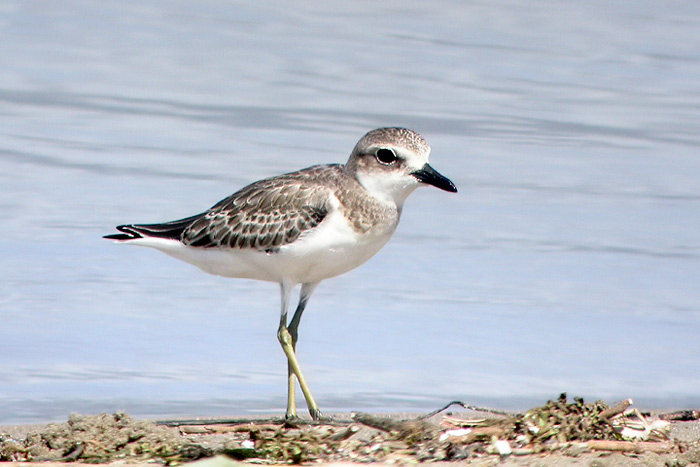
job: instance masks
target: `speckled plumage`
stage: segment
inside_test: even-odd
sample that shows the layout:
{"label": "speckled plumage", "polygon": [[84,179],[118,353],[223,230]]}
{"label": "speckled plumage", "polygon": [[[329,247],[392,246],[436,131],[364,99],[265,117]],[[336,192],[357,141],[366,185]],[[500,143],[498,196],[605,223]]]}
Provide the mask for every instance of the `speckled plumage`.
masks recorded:
{"label": "speckled plumage", "polygon": [[360,190],[357,181],[348,174],[343,165],[333,164],[317,166],[259,181],[242,189],[228,198],[222,200],[188,226],[181,235],[182,242],[193,247],[220,248],[252,248],[269,252],[273,252],[281,246],[292,243],[306,232],[317,227],[325,218],[329,211],[328,200],[332,194],[339,200],[345,216],[358,233],[365,233],[381,219],[391,215],[390,210]]}
{"label": "speckled plumage", "polygon": [[209,248],[254,249],[272,254],[280,247],[292,243],[307,232],[319,226],[329,213],[329,197],[334,196],[341,203],[339,208],[353,229],[359,234],[365,233],[381,222],[393,220],[398,221],[398,211],[380,203],[364,190],[343,165],[336,164],[314,166],[294,172],[262,180],[247,186],[216,204],[203,214],[163,224],[135,224],[119,226],[118,229],[126,234],[177,239],[187,246],[199,248]]}
{"label": "speckled plumage", "polygon": [[[381,249],[393,234],[399,221],[404,201],[419,185],[431,185],[455,193],[456,187],[427,163],[431,148],[419,134],[404,128],[381,128],[369,132],[357,143],[346,164],[319,165],[259,181],[245,187],[201,214],[170,222],[155,224],[131,224],[118,226],[119,233],[104,237],[116,241],[155,248],[210,273],[225,276],[278,282],[281,288],[282,306],[278,337],[289,363],[287,418],[296,416],[295,387],[298,380],[312,417],[318,420],[320,412],[303,377],[295,352],[298,325],[311,293],[322,280],[339,275],[363,264]],[[298,284],[302,285],[299,304],[291,321],[286,322],[291,290]]]}

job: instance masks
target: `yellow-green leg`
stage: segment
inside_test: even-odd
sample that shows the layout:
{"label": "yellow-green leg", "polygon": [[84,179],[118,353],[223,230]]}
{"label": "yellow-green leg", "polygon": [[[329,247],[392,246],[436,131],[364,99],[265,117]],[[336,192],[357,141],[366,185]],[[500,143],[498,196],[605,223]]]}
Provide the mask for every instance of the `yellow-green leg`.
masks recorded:
{"label": "yellow-green leg", "polygon": [[298,338],[298,327],[304,310],[311,294],[318,283],[302,285],[300,300],[291,322],[287,325],[287,312],[290,295],[293,287],[282,282],[281,286],[282,298],[282,310],[280,324],[278,331],[278,339],[287,358],[288,364],[288,396],[286,418],[293,418],[297,416],[296,409],[296,384],[297,380],[305,398],[310,415],[315,420],[321,419],[321,413],[315,401],[308,385],[304,377],[295,352],[296,345]]}

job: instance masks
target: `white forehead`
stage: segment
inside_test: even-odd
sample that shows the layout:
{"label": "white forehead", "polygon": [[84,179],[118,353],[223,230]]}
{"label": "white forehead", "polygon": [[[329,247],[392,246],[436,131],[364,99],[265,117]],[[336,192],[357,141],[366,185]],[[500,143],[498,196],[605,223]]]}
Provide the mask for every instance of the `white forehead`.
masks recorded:
{"label": "white forehead", "polygon": [[417,133],[409,129],[394,127],[389,128],[380,128],[369,132],[361,138],[353,150],[353,154],[368,154],[373,153],[379,148],[391,148],[408,159],[412,155],[417,155],[419,159],[423,160],[427,162],[431,149],[427,142]]}

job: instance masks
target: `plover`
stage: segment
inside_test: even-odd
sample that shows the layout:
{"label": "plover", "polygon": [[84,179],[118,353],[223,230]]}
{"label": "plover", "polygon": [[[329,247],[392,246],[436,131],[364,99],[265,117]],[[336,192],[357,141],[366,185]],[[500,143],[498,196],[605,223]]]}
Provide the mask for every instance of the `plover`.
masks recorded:
{"label": "plover", "polygon": [[[118,226],[119,233],[103,237],[119,242],[155,248],[212,274],[229,277],[254,279],[279,283],[281,291],[281,315],[277,335],[288,362],[288,393],[286,418],[296,417],[296,380],[300,386],[312,418],[317,421],[321,414],[302,372],[295,353],[300,319],[311,295],[321,281],[345,273],[367,261],[385,245],[396,229],[405,199],[419,186],[431,185],[449,192],[457,192],[455,185],[428,165],[430,146],[418,133],[404,128],[381,128],[369,132],[360,139],[345,164],[319,165],[259,181],[245,187],[201,214],[179,220],[157,224],[131,224]],[[297,285],[301,285],[300,299],[292,319],[288,323],[288,310],[291,292]]]}

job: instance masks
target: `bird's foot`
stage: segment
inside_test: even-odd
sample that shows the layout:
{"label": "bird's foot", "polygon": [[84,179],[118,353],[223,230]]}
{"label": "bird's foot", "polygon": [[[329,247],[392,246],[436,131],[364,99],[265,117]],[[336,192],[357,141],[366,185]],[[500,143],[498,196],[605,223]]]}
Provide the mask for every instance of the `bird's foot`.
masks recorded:
{"label": "bird's foot", "polygon": [[332,417],[323,415],[319,409],[309,409],[309,412],[312,418],[315,422],[328,422],[332,421]]}

